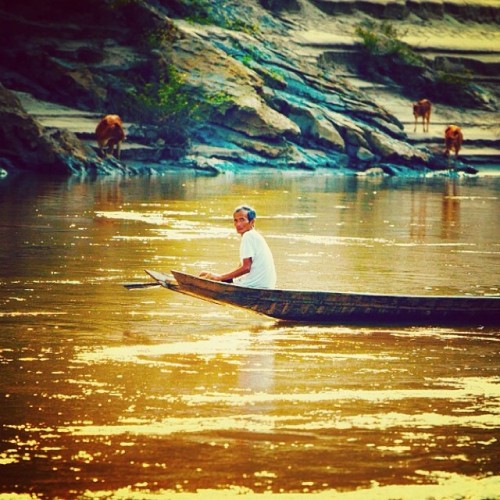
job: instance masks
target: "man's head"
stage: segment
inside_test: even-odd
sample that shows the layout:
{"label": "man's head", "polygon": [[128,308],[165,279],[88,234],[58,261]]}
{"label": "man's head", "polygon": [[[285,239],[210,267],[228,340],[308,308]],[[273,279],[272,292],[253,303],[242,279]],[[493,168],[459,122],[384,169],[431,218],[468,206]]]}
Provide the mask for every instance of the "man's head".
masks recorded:
{"label": "man's head", "polygon": [[242,235],[246,232],[253,229],[255,223],[256,213],[254,209],[248,206],[240,206],[235,209],[233,216],[233,222],[238,234]]}

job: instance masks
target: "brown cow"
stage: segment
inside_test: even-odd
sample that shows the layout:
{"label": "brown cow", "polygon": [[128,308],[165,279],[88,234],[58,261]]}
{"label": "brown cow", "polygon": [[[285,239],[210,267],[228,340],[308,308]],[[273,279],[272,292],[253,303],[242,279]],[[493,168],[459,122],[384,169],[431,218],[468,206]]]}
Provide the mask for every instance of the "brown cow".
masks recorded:
{"label": "brown cow", "polygon": [[460,150],[463,142],[463,134],[460,127],[453,125],[449,125],[445,130],[445,150],[444,154],[448,157],[448,164],[450,159],[450,153],[453,149],[455,153],[455,159],[457,159]]}
{"label": "brown cow", "polygon": [[105,115],[97,126],[95,133],[98,146],[101,156],[105,157],[104,147],[108,145],[108,154],[112,156],[116,145],[116,158],[120,158],[121,143],[125,139],[125,135],[121,118],[117,115]]}
{"label": "brown cow", "polygon": [[415,119],[414,132],[416,132],[417,126],[418,117],[422,117],[423,132],[429,132],[429,127],[430,119],[432,108],[432,103],[427,99],[422,99],[417,102],[413,104],[413,114]]}

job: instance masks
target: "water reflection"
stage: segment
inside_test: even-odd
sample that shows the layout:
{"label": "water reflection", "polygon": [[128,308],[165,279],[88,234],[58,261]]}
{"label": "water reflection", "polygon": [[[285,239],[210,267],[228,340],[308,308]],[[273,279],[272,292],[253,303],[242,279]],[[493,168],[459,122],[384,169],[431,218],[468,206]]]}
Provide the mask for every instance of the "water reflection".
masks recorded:
{"label": "water reflection", "polygon": [[363,179],[314,174],[260,172],[241,176],[202,177],[186,173],[170,173],[157,178],[0,182],[0,381],[2,434],[0,439],[1,493],[36,493],[51,498],[119,497],[162,498],[199,490],[211,498],[234,497],[236,493],[288,493],[290,499],[311,492],[329,499],[342,492],[341,498],[411,498],[468,495],[472,498],[495,497],[499,484],[497,460],[499,332],[492,328],[393,328],[299,325],[273,321],[248,312],[199,301],[160,288],[129,292],[119,286],[123,281],[145,280],[144,268],[196,271],[206,268],[226,268],[229,259],[237,259],[239,241],[231,225],[232,208],[245,201],[257,206],[260,228],[274,250],[281,285],[295,288],[395,292],[498,294],[499,258],[498,179]]}
{"label": "water reflection", "polygon": [[427,229],[428,223],[427,219],[428,201],[427,191],[414,192],[412,189],[411,196],[411,206],[410,229],[410,239],[416,243],[425,241],[425,238],[427,234]]}
{"label": "water reflection", "polygon": [[453,178],[445,181],[442,205],[442,235],[443,239],[450,239],[455,234],[460,231],[459,222],[460,224],[460,207],[459,188],[457,179]]}
{"label": "water reflection", "polygon": [[252,339],[253,349],[245,358],[239,368],[238,373],[238,384],[243,391],[248,391],[254,393],[259,393],[272,392],[274,387],[275,363],[275,353],[274,336],[268,331],[263,331],[252,335]]}

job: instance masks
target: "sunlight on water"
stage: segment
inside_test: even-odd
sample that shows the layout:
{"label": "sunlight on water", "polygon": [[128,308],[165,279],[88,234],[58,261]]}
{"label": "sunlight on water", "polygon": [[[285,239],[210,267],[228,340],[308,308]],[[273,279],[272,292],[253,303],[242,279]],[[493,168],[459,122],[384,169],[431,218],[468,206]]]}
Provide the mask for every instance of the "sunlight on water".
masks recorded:
{"label": "sunlight on water", "polygon": [[234,236],[234,231],[231,230],[214,228],[203,226],[196,224],[191,225],[183,224],[182,226],[174,227],[168,229],[155,231],[164,239],[179,240],[183,241],[195,239],[217,238],[217,239],[222,240]]}
{"label": "sunlight on water", "polygon": [[[457,498],[470,500],[491,499],[497,498],[497,493],[500,488],[500,479],[494,477],[472,478],[464,475],[438,471],[432,472],[421,470],[419,474],[435,484],[400,485],[382,486],[374,482],[371,487],[348,492],[331,489],[312,493],[308,493],[310,483],[303,484],[303,491],[290,494],[281,492],[275,496],[282,500],[308,499],[331,500],[386,500],[390,499],[407,500],[423,499],[448,500]],[[180,483],[176,489],[170,490],[149,491],[149,483],[121,488],[115,491],[106,490],[88,491],[80,498],[105,498],[111,500],[153,500],[174,498],[178,500],[207,500],[211,499],[232,500],[240,498],[252,500],[269,498],[270,493],[256,493],[249,488],[243,487],[233,487],[226,489],[209,489],[201,488],[196,493],[184,492]],[[36,497],[28,494],[0,494],[0,500],[35,500]],[[255,478],[267,476],[266,471],[255,473]]]}
{"label": "sunlight on water", "polygon": [[48,316],[59,316],[66,315],[66,312],[48,311],[26,311],[24,312],[0,312],[0,317],[27,317]]}
{"label": "sunlight on water", "polygon": [[202,357],[210,357],[220,353],[229,354],[244,354],[249,342],[249,332],[239,332],[235,334],[222,335],[205,340],[149,346],[120,347],[104,349],[100,351],[80,354],[77,360],[85,362],[101,362],[105,360],[109,360],[121,362],[147,363],[146,356],[156,363],[161,363],[161,360],[155,359],[161,356],[180,354],[198,355]]}
{"label": "sunlight on water", "polygon": [[482,379],[473,380],[467,379],[449,381],[435,379],[434,383],[455,386],[461,383],[462,387],[455,388],[421,390],[398,390],[382,391],[348,390],[324,391],[315,393],[299,394],[267,394],[237,395],[221,395],[213,394],[207,395],[187,396],[180,398],[188,404],[222,404],[243,406],[244,405],[280,401],[300,403],[342,400],[362,400],[372,402],[388,401],[413,398],[446,399],[461,401],[466,401],[482,395],[486,398],[500,398],[500,378],[489,381]]}
{"label": "sunlight on water", "polygon": [[[430,472],[422,470],[420,474],[429,478],[436,485],[411,485],[381,486],[374,482],[373,486],[368,489],[362,488],[357,491],[349,492],[343,492],[336,490],[329,490],[307,494],[309,483],[303,484],[303,492],[290,494],[280,492],[278,498],[285,500],[293,500],[297,498],[356,500],[386,500],[390,499],[409,500],[414,500],[418,498],[440,499],[463,498],[470,500],[490,498],[496,498],[497,492],[500,486],[500,480],[494,477],[472,478],[458,474],[452,474],[445,472]],[[126,499],[152,499],[163,498],[172,496],[179,500],[197,498],[209,499],[213,498],[222,499],[246,498],[253,499],[268,498],[268,494],[257,494],[246,488],[237,487],[226,490],[210,490],[202,489],[195,493],[187,493],[176,491],[166,491],[143,496],[143,492],[134,494],[133,490],[118,491],[111,496],[111,500]]]}
{"label": "sunlight on water", "polygon": [[[484,429],[495,428],[498,423],[498,415],[458,416],[443,415],[432,413],[413,415],[397,413],[389,413],[326,419],[315,419],[311,422],[310,417],[299,416],[279,417],[248,413],[241,416],[217,418],[205,416],[198,418],[187,418],[181,419],[171,418],[153,422],[123,419],[121,424],[108,426],[59,427],[58,432],[69,432],[73,435],[95,436],[99,435],[108,436],[125,434],[164,435],[188,433],[196,434],[211,431],[233,431],[255,433],[287,433],[309,431],[318,431],[323,429],[338,430],[358,429],[383,430],[405,426],[429,429],[433,427],[468,428]],[[264,399],[256,399],[252,404],[272,401]],[[489,444],[496,444],[495,440]]]}
{"label": "sunlight on water", "polygon": [[133,221],[138,221],[150,224],[158,225],[163,224],[168,221],[164,213],[146,213],[129,211],[125,212],[120,211],[118,212],[103,212],[97,211],[95,214],[96,217],[101,217],[105,219],[115,219]]}
{"label": "sunlight on water", "polygon": [[326,236],[308,235],[307,236],[301,235],[295,235],[290,233],[282,236],[273,236],[272,239],[286,239],[287,241],[298,242],[305,242],[323,245],[335,245],[372,246],[375,244],[393,245],[395,243],[383,239],[367,238],[337,237]]}

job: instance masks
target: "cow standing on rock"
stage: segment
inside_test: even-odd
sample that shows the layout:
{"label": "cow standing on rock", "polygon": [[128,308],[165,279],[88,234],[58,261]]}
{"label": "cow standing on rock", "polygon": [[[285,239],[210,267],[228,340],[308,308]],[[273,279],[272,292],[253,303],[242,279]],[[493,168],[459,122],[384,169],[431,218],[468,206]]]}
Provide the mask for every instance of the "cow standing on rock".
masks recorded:
{"label": "cow standing on rock", "polygon": [[429,132],[429,127],[430,119],[432,108],[432,103],[427,99],[422,99],[417,102],[413,104],[413,114],[415,119],[414,132],[416,132],[418,119],[418,118],[422,116],[423,132]]}
{"label": "cow standing on rock", "polygon": [[455,160],[458,159],[458,155],[462,145],[463,141],[463,135],[462,131],[460,127],[455,125],[449,125],[445,130],[445,156],[448,156],[448,164],[450,161],[450,154],[452,150],[455,152]]}
{"label": "cow standing on rock", "polygon": [[97,126],[95,133],[99,151],[102,157],[105,157],[104,147],[108,146],[108,154],[113,156],[115,145],[116,147],[116,158],[120,160],[120,154],[121,144],[125,137],[122,120],[119,115],[111,115],[111,114],[103,117]]}

